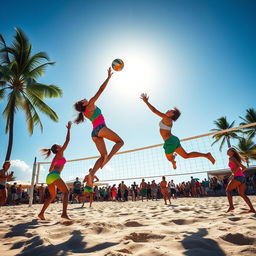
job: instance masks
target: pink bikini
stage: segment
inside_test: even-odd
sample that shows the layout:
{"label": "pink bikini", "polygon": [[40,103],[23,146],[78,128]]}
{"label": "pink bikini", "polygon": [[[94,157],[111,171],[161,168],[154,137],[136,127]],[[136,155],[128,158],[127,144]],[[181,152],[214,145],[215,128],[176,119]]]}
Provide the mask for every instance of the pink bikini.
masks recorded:
{"label": "pink bikini", "polygon": [[[245,177],[245,176],[242,170],[240,168],[234,173],[234,177],[241,176]],[[228,166],[231,168],[235,168],[236,166],[236,165],[230,162],[229,162]]]}
{"label": "pink bikini", "polygon": [[[239,181],[241,184],[246,183],[246,177],[243,172],[241,168],[239,167],[235,173],[233,174],[234,176],[234,180]],[[236,165],[230,162],[229,162],[228,166],[233,169],[234,168],[236,168]]]}
{"label": "pink bikini", "polygon": [[64,157],[60,159],[55,161],[53,164],[53,166],[60,165],[65,165],[66,161],[66,160]]}

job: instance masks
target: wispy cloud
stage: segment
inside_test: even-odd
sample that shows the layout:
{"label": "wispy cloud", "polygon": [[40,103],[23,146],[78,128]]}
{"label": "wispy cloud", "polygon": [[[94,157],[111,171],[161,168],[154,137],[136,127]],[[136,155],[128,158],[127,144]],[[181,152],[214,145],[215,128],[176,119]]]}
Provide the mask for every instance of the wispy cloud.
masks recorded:
{"label": "wispy cloud", "polygon": [[11,160],[11,167],[10,169],[14,171],[15,173],[15,171],[27,173],[32,173],[32,167],[30,167],[27,163],[22,160]]}

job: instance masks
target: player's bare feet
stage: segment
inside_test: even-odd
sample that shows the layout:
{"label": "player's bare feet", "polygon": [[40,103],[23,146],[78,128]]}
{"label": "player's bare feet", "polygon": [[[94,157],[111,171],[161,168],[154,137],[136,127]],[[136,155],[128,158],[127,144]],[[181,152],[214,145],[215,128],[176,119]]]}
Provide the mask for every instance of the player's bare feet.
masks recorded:
{"label": "player's bare feet", "polygon": [[61,218],[68,220],[73,220],[67,216],[69,215],[65,215],[63,214],[62,213]]}
{"label": "player's bare feet", "polygon": [[225,212],[227,213],[234,210],[234,207],[229,207],[227,211]]}
{"label": "player's bare feet", "polygon": [[256,211],[254,209],[250,209],[250,210],[240,212],[240,214],[245,214],[252,213],[256,213]]}
{"label": "player's bare feet", "polygon": [[211,153],[207,153],[207,158],[213,163],[211,164],[215,164],[215,160]]}
{"label": "player's bare feet", "polygon": [[45,220],[44,214],[43,213],[39,213],[41,214],[38,214],[38,218],[42,219],[40,220]]}

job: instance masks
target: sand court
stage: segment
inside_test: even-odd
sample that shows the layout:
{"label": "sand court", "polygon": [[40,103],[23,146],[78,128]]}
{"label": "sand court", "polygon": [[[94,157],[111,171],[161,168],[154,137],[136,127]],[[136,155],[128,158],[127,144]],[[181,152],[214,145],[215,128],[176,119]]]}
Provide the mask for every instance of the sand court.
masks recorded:
{"label": "sand court", "polygon": [[[68,205],[68,212],[73,221],[71,222],[63,220],[59,217],[61,214],[62,204],[51,204],[46,214],[47,221],[39,221],[36,217],[42,205],[34,205],[30,208],[26,205],[1,207],[0,212],[0,230],[1,254],[6,256],[13,255],[99,255],[113,256],[130,255],[187,255],[191,256],[202,255],[214,255],[218,256],[231,255],[256,255],[256,229],[255,224],[256,214],[239,214],[246,206],[239,196],[234,198],[236,208],[233,213],[224,214],[228,206],[226,197],[216,197],[214,198],[181,198],[177,200],[172,200],[172,205],[165,206],[162,200],[158,201],[138,202],[94,202],[91,210],[86,203],[86,208],[80,208],[80,204]],[[255,206],[256,196],[249,197]]]}

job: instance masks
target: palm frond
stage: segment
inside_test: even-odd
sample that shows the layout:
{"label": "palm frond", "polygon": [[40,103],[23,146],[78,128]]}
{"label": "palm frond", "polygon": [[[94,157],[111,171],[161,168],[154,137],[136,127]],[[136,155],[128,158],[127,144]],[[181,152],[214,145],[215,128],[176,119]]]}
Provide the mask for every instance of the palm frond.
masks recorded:
{"label": "palm frond", "polygon": [[48,56],[45,52],[41,52],[34,54],[35,55],[29,57],[23,71],[26,74],[28,74],[39,65],[41,65],[43,60],[50,61],[49,57]]}
{"label": "palm frond", "polygon": [[215,128],[210,130],[210,131],[216,132],[221,131],[221,129],[217,129]]}
{"label": "palm frond", "polygon": [[36,67],[32,70],[27,73],[27,77],[30,77],[35,79],[36,78],[43,75],[45,70],[48,65],[53,65],[56,63],[54,62],[48,62],[46,63],[45,63]]}
{"label": "palm frond", "polygon": [[234,126],[235,122],[236,121],[232,121],[232,123],[230,124],[228,129],[232,128]]}
{"label": "palm frond", "polygon": [[[2,53],[1,51],[0,58],[0,63],[7,64],[11,63],[10,62],[10,59],[8,53],[8,52],[3,51]],[[6,43],[2,35],[0,33],[0,49],[5,48],[6,48]]]}
{"label": "palm frond", "polygon": [[1,100],[5,97],[6,91],[7,88],[3,88],[1,89],[0,90],[0,100]]}
{"label": "palm frond", "polygon": [[220,137],[216,139],[211,145],[212,146],[222,138]]}
{"label": "palm frond", "polygon": [[33,133],[34,127],[35,125],[39,125],[42,132],[43,130],[43,126],[38,114],[32,103],[31,103],[27,97],[24,97],[24,99],[23,108],[26,114],[27,119],[28,123],[28,131],[31,136]]}
{"label": "palm frond", "polygon": [[38,97],[36,95],[26,94],[26,95],[29,99],[31,103],[32,103],[34,107],[38,108],[38,109],[52,120],[56,122],[58,121],[58,117],[56,113],[43,101]]}
{"label": "palm frond", "polygon": [[223,139],[220,145],[219,149],[221,152],[226,139],[224,136]]}
{"label": "palm frond", "polygon": [[35,95],[41,99],[46,98],[55,98],[60,97],[63,95],[63,91],[57,86],[53,85],[47,85],[39,83],[34,83],[36,84],[31,84],[27,85],[26,92],[31,95]]}
{"label": "palm frond", "polygon": [[13,73],[10,67],[8,66],[1,66],[0,64],[0,80],[3,81],[8,81],[8,83],[11,79],[13,75]]}
{"label": "palm frond", "polygon": [[1,81],[0,79],[0,87],[2,87],[6,86],[6,81]]}
{"label": "palm frond", "polygon": [[31,105],[29,101],[27,98],[24,98],[24,100],[21,106],[24,111],[26,116],[27,124],[28,131],[30,135],[33,133],[33,128],[34,126],[32,113],[31,112],[33,111],[31,107],[32,103]]}

